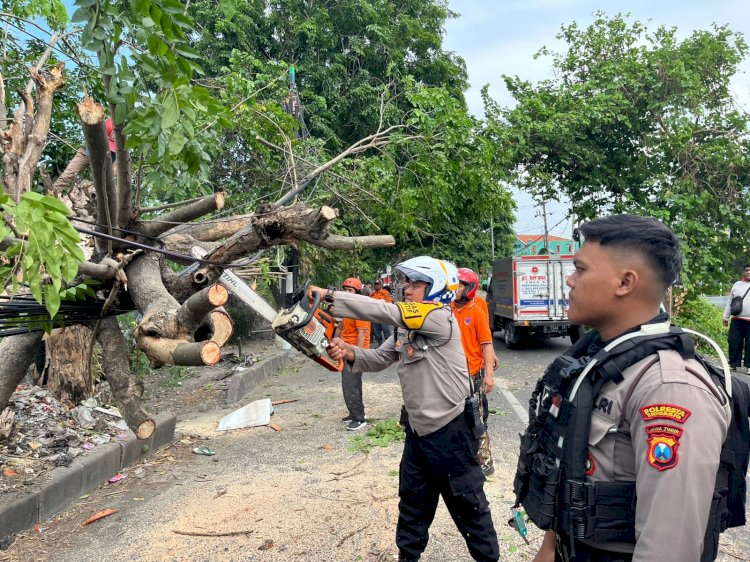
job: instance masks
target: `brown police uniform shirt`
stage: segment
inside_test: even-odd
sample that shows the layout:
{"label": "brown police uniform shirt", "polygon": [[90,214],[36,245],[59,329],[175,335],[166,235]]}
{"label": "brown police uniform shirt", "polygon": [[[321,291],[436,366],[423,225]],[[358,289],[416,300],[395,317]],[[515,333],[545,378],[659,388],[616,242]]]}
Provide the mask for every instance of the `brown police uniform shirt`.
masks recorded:
{"label": "brown police uniform shirt", "polygon": [[611,382],[605,385],[594,403],[587,460],[587,480],[591,482],[608,481],[636,481],[636,544],[592,545],[609,551],[634,552],[633,562],[673,562],[698,561],[701,555],[721,449],[731,418],[730,404],[722,390],[717,388],[703,368],[694,360],[685,361],[676,351],[666,350],[648,357],[623,371],[624,381],[618,385]]}
{"label": "brown police uniform shirt", "polygon": [[392,336],[376,349],[354,348],[355,360],[352,365],[352,371],[377,372],[397,362],[397,373],[400,379],[404,404],[408,413],[410,426],[418,435],[423,436],[440,429],[463,412],[465,399],[469,394],[468,374],[459,326],[449,306],[438,308],[427,315],[421,328],[408,334],[397,305],[359,295],[342,292],[334,294],[336,314],[372,322],[397,326],[396,340]]}

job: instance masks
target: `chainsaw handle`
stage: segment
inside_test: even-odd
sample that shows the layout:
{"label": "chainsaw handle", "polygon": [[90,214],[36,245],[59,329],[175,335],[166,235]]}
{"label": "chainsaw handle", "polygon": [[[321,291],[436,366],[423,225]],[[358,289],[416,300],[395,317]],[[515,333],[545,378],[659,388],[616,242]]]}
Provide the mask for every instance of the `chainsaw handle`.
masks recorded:
{"label": "chainsaw handle", "polygon": [[282,328],[277,331],[278,335],[282,337],[292,331],[296,330],[305,326],[311,321],[315,314],[316,309],[317,310],[320,303],[320,294],[315,291],[313,303],[304,319],[299,322],[298,323],[286,328]]}

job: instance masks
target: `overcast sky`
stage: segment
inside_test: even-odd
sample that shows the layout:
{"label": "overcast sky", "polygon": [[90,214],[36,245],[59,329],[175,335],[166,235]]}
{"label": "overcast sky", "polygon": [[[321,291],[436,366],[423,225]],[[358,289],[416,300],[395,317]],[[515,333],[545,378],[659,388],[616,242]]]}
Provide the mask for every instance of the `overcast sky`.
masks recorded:
{"label": "overcast sky", "polygon": [[[647,23],[651,30],[663,25],[676,27],[683,38],[697,29],[708,29],[712,23],[727,24],[735,31],[742,32],[750,42],[750,0],[629,0],[594,1],[590,0],[448,0],[450,8],[461,15],[447,23],[444,48],[462,56],[466,62],[471,87],[466,97],[470,110],[477,116],[484,114],[479,91],[486,84],[490,84],[490,95],[504,107],[514,103],[504,86],[501,75],[516,75],[525,80],[536,81],[551,77],[550,57],[533,60],[533,56],[543,45],[561,51],[563,44],[555,38],[561,25],[576,21],[582,29],[593,21],[593,13],[601,9],[609,15],[630,12],[632,19]],[[525,194],[516,194],[518,205],[516,231],[520,233],[537,233],[542,231],[541,209]],[[553,203],[548,206],[548,220],[552,235],[569,236],[571,226],[565,218],[565,204]],[[750,111],[750,63],[745,61],[733,84],[736,99]]]}

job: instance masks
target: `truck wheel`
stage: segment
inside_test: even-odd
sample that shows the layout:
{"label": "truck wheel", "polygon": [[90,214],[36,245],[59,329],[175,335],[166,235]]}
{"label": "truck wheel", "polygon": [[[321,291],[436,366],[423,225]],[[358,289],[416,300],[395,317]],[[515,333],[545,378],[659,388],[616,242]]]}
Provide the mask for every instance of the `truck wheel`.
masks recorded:
{"label": "truck wheel", "polygon": [[571,344],[575,344],[578,340],[582,338],[584,334],[584,330],[583,326],[579,325],[570,325],[567,330],[567,333],[570,339]]}
{"label": "truck wheel", "polygon": [[504,344],[507,349],[515,349],[517,346],[517,342],[515,339],[515,328],[513,322],[506,322],[503,327],[504,339]]}

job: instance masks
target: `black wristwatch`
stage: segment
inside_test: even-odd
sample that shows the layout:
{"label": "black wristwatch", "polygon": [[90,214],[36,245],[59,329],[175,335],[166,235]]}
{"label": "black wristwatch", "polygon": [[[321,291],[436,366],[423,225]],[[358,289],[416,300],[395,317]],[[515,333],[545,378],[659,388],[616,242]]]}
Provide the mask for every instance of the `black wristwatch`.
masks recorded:
{"label": "black wristwatch", "polygon": [[334,301],[334,289],[329,287],[326,294],[324,298],[324,301],[328,303],[333,303]]}

